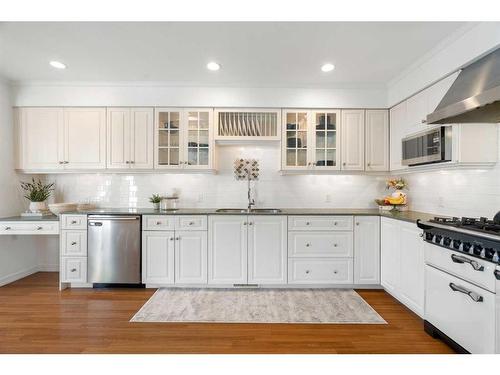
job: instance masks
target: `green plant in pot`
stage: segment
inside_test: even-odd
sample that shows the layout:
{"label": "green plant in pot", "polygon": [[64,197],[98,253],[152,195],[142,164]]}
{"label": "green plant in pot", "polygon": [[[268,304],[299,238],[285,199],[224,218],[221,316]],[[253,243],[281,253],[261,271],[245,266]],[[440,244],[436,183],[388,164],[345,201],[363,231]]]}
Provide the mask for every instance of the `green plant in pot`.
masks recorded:
{"label": "green plant in pot", "polygon": [[21,188],[27,193],[23,196],[30,201],[29,208],[31,212],[41,212],[47,210],[46,200],[50,197],[54,189],[55,183],[44,184],[40,179],[36,181],[33,177],[31,182],[21,182]]}
{"label": "green plant in pot", "polygon": [[158,194],[153,194],[149,199],[150,202],[153,203],[154,208],[155,210],[159,210],[160,206],[160,203],[163,197]]}

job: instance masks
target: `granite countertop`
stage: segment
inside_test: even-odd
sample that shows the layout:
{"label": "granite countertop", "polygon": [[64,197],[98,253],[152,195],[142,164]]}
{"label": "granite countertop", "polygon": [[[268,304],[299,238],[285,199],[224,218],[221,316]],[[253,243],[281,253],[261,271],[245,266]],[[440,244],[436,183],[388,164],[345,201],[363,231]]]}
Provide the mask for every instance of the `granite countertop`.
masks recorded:
{"label": "granite countertop", "polygon": [[[410,222],[416,222],[418,218],[425,222],[436,215],[414,211],[395,212],[387,211],[380,211],[377,209],[349,209],[345,208],[341,209],[302,208],[282,208],[280,213],[272,213],[252,212],[252,215],[345,215],[368,216],[380,216]],[[136,208],[132,209],[124,208],[98,208],[90,210],[65,212],[64,214],[101,214],[105,215],[120,214],[155,215],[240,215],[245,214],[238,212],[216,212],[216,208],[205,208],[181,209],[174,211],[160,211],[149,208]],[[0,218],[0,221],[58,221],[60,217],[52,215],[41,217],[27,217],[17,216]]]}

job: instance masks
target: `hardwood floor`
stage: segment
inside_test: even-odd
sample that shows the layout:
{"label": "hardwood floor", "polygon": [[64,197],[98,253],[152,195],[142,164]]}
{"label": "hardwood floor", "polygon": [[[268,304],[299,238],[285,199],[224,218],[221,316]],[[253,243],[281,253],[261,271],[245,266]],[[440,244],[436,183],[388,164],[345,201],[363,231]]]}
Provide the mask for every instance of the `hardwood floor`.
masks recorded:
{"label": "hardwood floor", "polygon": [[155,291],[147,289],[116,289],[110,290],[73,289],[59,292],[57,288],[58,273],[38,273],[0,288],[0,353],[453,353],[445,344],[428,336],[423,330],[423,323],[419,318],[382,290],[359,290],[359,294],[387,321],[388,325],[332,325],[310,324],[182,324],[132,323],[128,321]]}

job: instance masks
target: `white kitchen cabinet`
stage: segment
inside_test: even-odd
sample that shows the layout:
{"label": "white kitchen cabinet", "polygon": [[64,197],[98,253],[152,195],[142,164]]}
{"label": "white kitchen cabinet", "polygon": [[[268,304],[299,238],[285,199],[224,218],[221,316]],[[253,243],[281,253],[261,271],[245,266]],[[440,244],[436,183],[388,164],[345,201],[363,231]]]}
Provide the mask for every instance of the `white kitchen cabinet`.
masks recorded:
{"label": "white kitchen cabinet", "polygon": [[389,171],[389,118],[387,110],[366,110],[365,131],[365,171]]}
{"label": "white kitchen cabinet", "polygon": [[171,231],[154,232],[142,231],[142,280],[144,284],[174,284],[175,279],[174,276],[175,268],[174,261],[175,233]]}
{"label": "white kitchen cabinet", "polygon": [[342,159],[341,170],[364,170],[365,162],[365,110],[342,110],[341,133],[341,147]]}
{"label": "white kitchen cabinet", "polygon": [[377,216],[356,216],[354,219],[355,223],[354,230],[354,284],[380,284],[380,218]]}
{"label": "white kitchen cabinet", "polygon": [[428,105],[427,101],[428,99],[427,90],[423,90],[408,99],[406,103],[406,111],[407,109],[405,128],[404,132],[405,136],[419,132],[425,130],[426,121],[426,117],[428,113]]}
{"label": "white kitchen cabinet", "polygon": [[107,108],[107,168],[112,169],[153,169],[153,108]]}
{"label": "white kitchen cabinet", "polygon": [[420,236],[422,232],[414,223],[405,222],[387,218],[381,218],[381,284],[387,291],[413,311],[420,316],[423,316],[424,308],[424,242]]}
{"label": "white kitchen cabinet", "polygon": [[154,139],[155,159],[154,166],[158,169],[173,169],[177,170],[182,169],[212,169],[214,163],[213,150],[214,146],[213,133],[213,110],[205,108],[156,108],[156,123],[154,133]]}
{"label": "white kitchen cabinet", "polygon": [[309,137],[311,146],[310,153],[311,167],[315,170],[340,170],[340,155],[339,151],[340,139],[340,110],[322,110],[320,111],[312,111],[310,116],[311,120]]}
{"label": "white kitchen cabinet", "polygon": [[402,165],[402,140],[406,135],[406,101],[405,101],[390,109],[390,170],[403,170],[409,167]]}
{"label": "white kitchen cabinet", "polygon": [[106,169],[106,110],[103,108],[64,108],[64,161],[65,169]]}
{"label": "white kitchen cabinet", "polygon": [[247,254],[248,246],[247,242],[248,226],[248,219],[246,215],[242,216],[238,215],[209,216],[208,237],[208,284],[247,284]]}
{"label": "white kitchen cabinet", "polygon": [[32,170],[56,170],[64,168],[64,137],[63,108],[17,108],[15,112],[16,113],[17,153],[17,158],[16,167],[19,169]]}
{"label": "white kitchen cabinet", "polygon": [[175,231],[175,284],[207,284],[207,231]]}
{"label": "white kitchen cabinet", "polygon": [[287,216],[248,216],[248,284],[287,284]]}
{"label": "white kitchen cabinet", "polygon": [[283,138],[282,145],[282,168],[286,170],[306,170],[312,166],[312,158],[310,150],[310,129],[312,121],[311,116],[311,111],[304,109],[296,109],[292,110],[283,110],[282,117],[283,125],[282,134]]}

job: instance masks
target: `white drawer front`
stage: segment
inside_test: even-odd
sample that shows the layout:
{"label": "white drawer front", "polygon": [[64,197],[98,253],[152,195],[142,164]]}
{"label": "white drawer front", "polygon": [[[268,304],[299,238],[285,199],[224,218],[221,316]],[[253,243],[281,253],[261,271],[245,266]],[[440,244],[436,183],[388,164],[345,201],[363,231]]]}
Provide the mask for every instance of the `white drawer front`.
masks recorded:
{"label": "white drawer front", "polygon": [[289,230],[309,230],[313,231],[318,230],[352,230],[353,226],[353,216],[288,216],[288,226]]}
{"label": "white drawer front", "polygon": [[288,233],[288,257],[353,257],[353,232],[319,232],[297,231]]}
{"label": "white drawer front", "polygon": [[[425,270],[426,285],[425,302],[425,319],[466,349],[472,353],[494,353],[495,347],[495,295],[483,289],[430,266],[426,265]],[[468,295],[451,289],[458,287],[471,292],[483,298],[481,302],[476,302]]]}
{"label": "white drawer front", "polygon": [[60,216],[62,224],[62,229],[86,229],[87,227],[87,215],[64,215],[64,214]]}
{"label": "white drawer front", "polygon": [[180,215],[176,217],[176,224],[175,230],[207,230],[207,216],[198,216],[200,215],[194,216]]}
{"label": "white drawer front", "polygon": [[14,222],[0,222],[0,235],[20,235],[55,234],[59,234],[59,222],[27,222],[18,221]]}
{"label": "white drawer front", "polygon": [[474,257],[468,256],[463,253],[445,249],[425,242],[425,262],[439,268],[451,273],[457,276],[489,290],[495,293],[495,279],[494,274],[495,266],[493,263],[479,259]]}
{"label": "white drawer front", "polygon": [[87,257],[61,257],[62,262],[61,269],[62,274],[62,278],[61,282],[86,283],[87,281]]}
{"label": "white drawer front", "polygon": [[61,234],[61,252],[63,256],[87,256],[87,231],[77,231],[63,230]]}
{"label": "white drawer front", "polygon": [[352,259],[310,258],[297,258],[288,260],[288,284],[353,284],[353,264]]}
{"label": "white drawer front", "polygon": [[157,215],[143,215],[142,230],[156,230],[160,231],[165,230],[175,230],[175,216]]}

